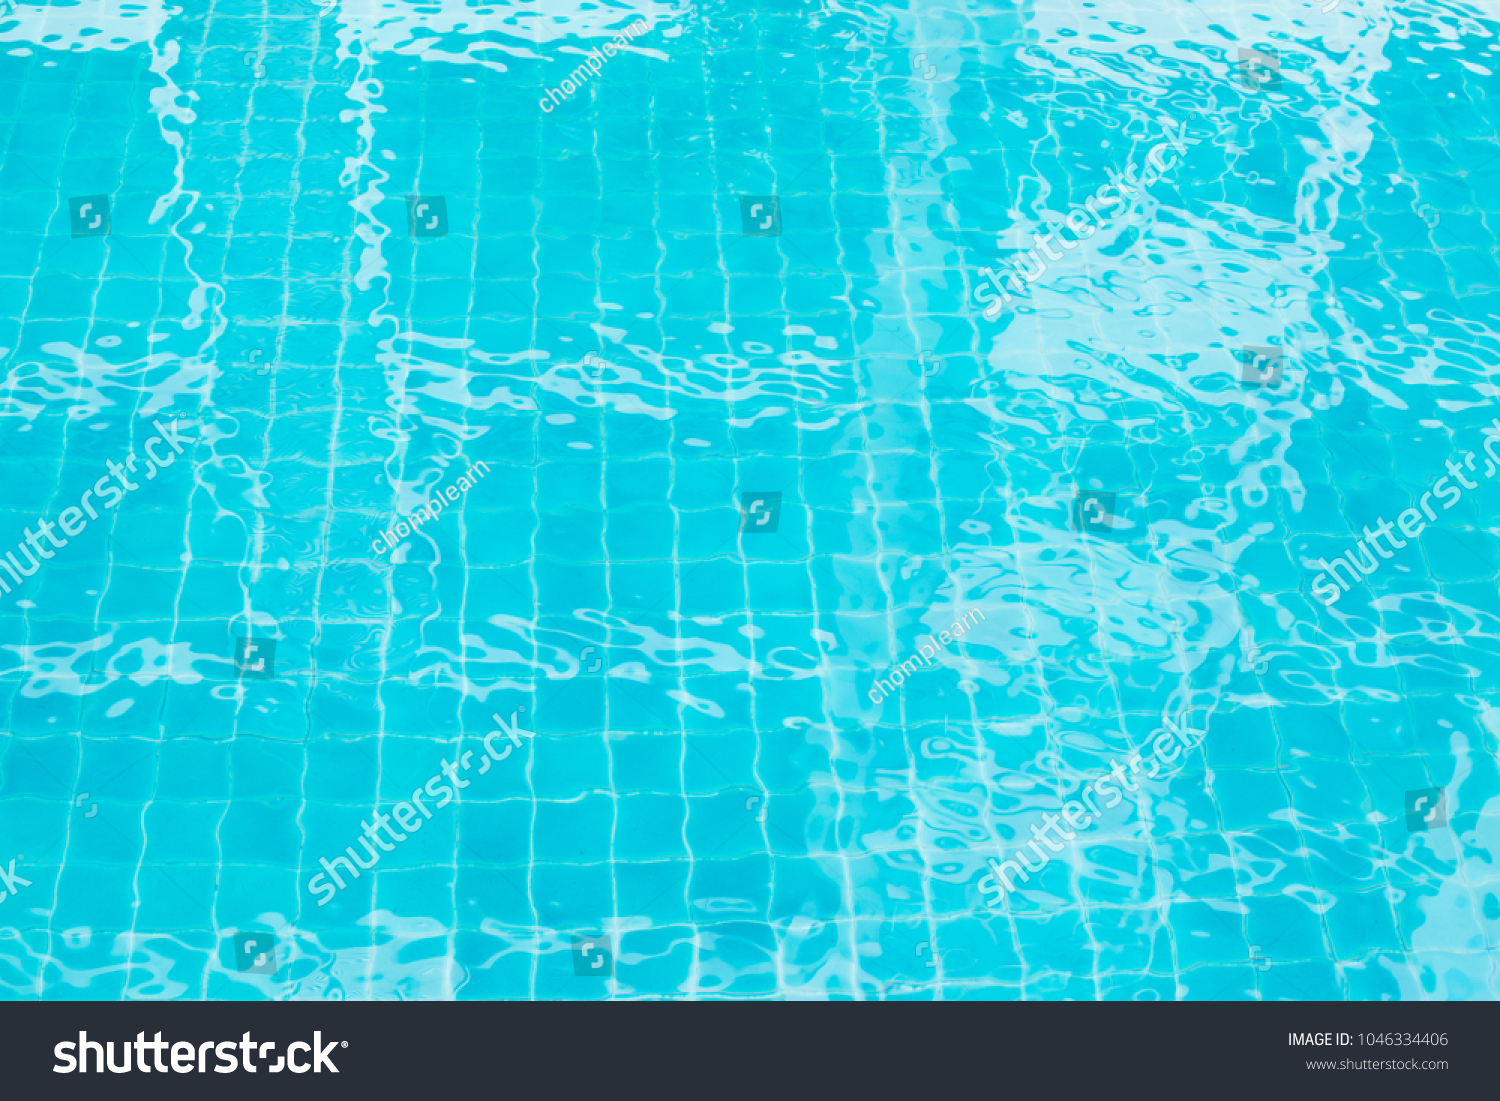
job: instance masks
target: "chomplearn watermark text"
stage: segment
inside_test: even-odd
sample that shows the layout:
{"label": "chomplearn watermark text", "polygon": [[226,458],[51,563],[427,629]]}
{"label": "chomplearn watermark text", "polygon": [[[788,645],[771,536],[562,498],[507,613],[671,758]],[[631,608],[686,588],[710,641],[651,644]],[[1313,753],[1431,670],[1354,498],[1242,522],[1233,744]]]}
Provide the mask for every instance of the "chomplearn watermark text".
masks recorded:
{"label": "chomplearn watermark text", "polygon": [[606,41],[602,46],[589,52],[584,63],[574,70],[561,83],[560,88],[549,88],[546,96],[540,102],[541,111],[551,114],[554,104],[561,104],[571,97],[594,75],[601,71],[603,64],[629,45],[629,40],[645,33],[649,27],[644,19],[639,19],[614,37],[613,41]]}

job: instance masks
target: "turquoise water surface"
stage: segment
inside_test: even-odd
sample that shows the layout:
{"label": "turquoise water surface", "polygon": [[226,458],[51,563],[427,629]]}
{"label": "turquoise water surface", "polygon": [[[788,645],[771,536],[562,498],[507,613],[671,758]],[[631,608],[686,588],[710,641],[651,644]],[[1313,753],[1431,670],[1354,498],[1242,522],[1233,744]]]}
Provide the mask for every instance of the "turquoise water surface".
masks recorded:
{"label": "turquoise water surface", "polygon": [[0,370],[0,888],[0,990],[11,999],[919,998],[924,999],[1489,999],[1500,995],[1500,521],[1500,266],[1500,14],[1451,2],[727,4],[234,0],[188,5],[53,0],[0,11]]}

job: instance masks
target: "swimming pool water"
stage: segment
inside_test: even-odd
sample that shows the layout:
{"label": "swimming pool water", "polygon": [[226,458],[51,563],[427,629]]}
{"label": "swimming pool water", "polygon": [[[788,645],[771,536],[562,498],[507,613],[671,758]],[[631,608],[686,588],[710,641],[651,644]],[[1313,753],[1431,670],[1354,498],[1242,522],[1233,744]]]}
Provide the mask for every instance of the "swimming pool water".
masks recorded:
{"label": "swimming pool water", "polygon": [[[1474,6],[1437,2],[888,4],[712,5],[238,0],[186,7],[106,2],[11,5],[0,17],[1,548],[38,567],[0,596],[0,988],[8,998],[366,998],[1485,999],[1500,995],[1498,478],[1482,475],[1496,404],[1499,18]],[[1048,855],[994,907],[980,885],[1081,791],[1176,727],[1202,740]],[[1474,482],[1330,604],[1313,589],[1321,567],[1429,495],[1452,459]],[[1148,165],[1168,133],[1180,136],[1173,166],[1118,204],[1087,201]],[[1030,273],[997,317],[984,316],[984,278],[1013,264]],[[109,478],[137,479],[86,521],[65,512]]]}

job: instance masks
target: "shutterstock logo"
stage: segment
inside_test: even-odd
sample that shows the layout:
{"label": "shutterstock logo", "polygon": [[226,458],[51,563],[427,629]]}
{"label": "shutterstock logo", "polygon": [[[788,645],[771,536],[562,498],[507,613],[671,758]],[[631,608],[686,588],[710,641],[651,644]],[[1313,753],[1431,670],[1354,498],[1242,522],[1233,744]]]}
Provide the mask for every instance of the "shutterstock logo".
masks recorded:
{"label": "shutterstock logo", "polygon": [[212,1072],[223,1074],[233,1073],[242,1067],[249,1074],[263,1069],[272,1074],[287,1070],[293,1073],[340,1073],[330,1056],[336,1047],[348,1048],[348,1041],[322,1042],[320,1031],[314,1031],[312,1043],[297,1041],[288,1045],[285,1054],[269,1062],[277,1046],[274,1041],[256,1042],[247,1030],[239,1041],[193,1043],[164,1041],[159,1030],[149,1042],[140,1031],[134,1041],[126,1040],[119,1043],[121,1058],[117,1066],[115,1056],[116,1041],[89,1041],[87,1031],[79,1031],[77,1041],[62,1041],[53,1048],[57,1062],[52,1071],[58,1074],[89,1073],[91,1061],[95,1072],[120,1074],[138,1070],[142,1073],[207,1073],[211,1053],[215,1059]]}
{"label": "shutterstock logo", "polygon": [[781,235],[781,216],[778,197],[774,196],[740,196],[742,220],[742,235],[748,237],[772,237]]}
{"label": "shutterstock logo", "polygon": [[762,533],[777,533],[781,508],[781,492],[746,492],[741,494],[741,532]]}
{"label": "shutterstock logo", "polygon": [[1413,790],[1406,793],[1406,819],[1409,832],[1423,831],[1445,826],[1447,822],[1444,790],[1439,788]]}
{"label": "shutterstock logo", "polygon": [[613,949],[612,938],[608,935],[602,936],[573,936],[572,941],[572,949],[575,975],[581,977],[591,976],[611,977],[613,973]]}

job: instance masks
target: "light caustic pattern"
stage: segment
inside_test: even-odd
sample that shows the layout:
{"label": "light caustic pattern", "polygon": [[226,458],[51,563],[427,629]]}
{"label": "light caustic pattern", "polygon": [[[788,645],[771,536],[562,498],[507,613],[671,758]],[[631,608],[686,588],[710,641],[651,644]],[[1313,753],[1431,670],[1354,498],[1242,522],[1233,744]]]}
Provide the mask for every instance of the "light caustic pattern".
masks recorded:
{"label": "light caustic pattern", "polygon": [[[592,6],[228,1],[207,13],[159,4],[15,5],[0,31],[5,100],[0,548],[31,547],[39,568],[0,596],[0,990],[15,998],[1492,998],[1497,987],[1498,481],[1482,477],[1409,537],[1369,544],[1484,443],[1496,410],[1496,19],[1445,3],[1020,5]],[[162,432],[181,433],[182,453],[81,525],[82,494]],[[1317,564],[1352,553],[1379,569],[1341,568],[1331,603]]]}

